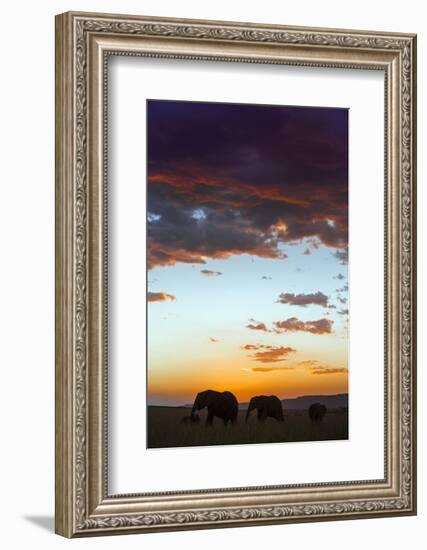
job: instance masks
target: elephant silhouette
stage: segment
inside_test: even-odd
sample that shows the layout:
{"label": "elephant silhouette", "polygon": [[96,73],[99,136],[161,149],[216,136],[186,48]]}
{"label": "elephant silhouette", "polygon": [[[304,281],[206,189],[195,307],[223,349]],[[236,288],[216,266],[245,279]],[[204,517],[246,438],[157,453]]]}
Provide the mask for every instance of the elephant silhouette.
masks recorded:
{"label": "elephant silhouette", "polygon": [[284,417],[283,413],[282,404],[280,400],[277,396],[273,395],[269,396],[265,396],[261,395],[252,397],[249,403],[246,415],[246,421],[248,421],[248,418],[252,410],[257,409],[258,413],[258,422],[265,422],[266,418],[269,417],[274,418],[279,421],[284,421]]}
{"label": "elephant silhouette", "polygon": [[236,398],[232,393],[227,391],[221,392],[211,390],[207,390],[198,393],[194,402],[191,414],[192,418],[197,411],[207,408],[208,412],[206,423],[207,426],[211,426],[215,417],[222,419],[225,426],[230,422],[235,423],[237,419],[238,411],[238,402]]}
{"label": "elephant silhouette", "polygon": [[327,409],[325,405],[317,402],[310,405],[308,412],[310,419],[313,423],[320,423],[325,415],[327,411]]}

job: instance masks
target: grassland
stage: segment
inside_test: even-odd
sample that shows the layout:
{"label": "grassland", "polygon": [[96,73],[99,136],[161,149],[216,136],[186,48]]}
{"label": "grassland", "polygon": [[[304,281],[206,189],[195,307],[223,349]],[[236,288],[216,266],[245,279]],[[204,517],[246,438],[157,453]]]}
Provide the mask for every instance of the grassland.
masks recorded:
{"label": "grassland", "polygon": [[147,430],[148,436],[147,447],[152,448],[216,445],[310,441],[342,440],[348,439],[348,409],[337,409],[328,411],[320,424],[313,424],[310,420],[306,410],[285,411],[285,422],[278,422],[274,419],[268,418],[264,424],[258,423],[255,412],[245,423],[246,410],[240,410],[236,424],[225,427],[221,419],[215,418],[213,426],[209,427],[205,426],[205,415],[202,411],[199,423],[183,423],[182,418],[189,415],[190,409],[182,407],[148,406]]}

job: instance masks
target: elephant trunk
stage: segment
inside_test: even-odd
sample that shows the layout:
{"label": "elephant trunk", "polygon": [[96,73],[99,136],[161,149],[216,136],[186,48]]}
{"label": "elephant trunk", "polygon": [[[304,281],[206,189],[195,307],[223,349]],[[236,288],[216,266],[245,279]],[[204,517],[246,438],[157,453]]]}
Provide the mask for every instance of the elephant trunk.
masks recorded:
{"label": "elephant trunk", "polygon": [[248,420],[249,415],[253,408],[253,405],[250,403],[247,409],[246,417],[245,418],[246,423]]}
{"label": "elephant trunk", "polygon": [[192,408],[191,414],[190,416],[193,421],[195,417],[195,415],[194,417],[196,411],[198,410],[197,403],[196,401],[195,401]]}

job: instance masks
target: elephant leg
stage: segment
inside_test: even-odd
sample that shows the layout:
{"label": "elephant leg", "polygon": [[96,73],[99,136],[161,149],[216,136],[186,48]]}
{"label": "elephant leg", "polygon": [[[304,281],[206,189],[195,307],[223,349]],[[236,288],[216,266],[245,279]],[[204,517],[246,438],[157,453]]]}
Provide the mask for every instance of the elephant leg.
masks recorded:
{"label": "elephant leg", "polygon": [[224,418],[224,426],[228,426],[227,425],[229,421],[229,419],[228,418]]}
{"label": "elephant leg", "polygon": [[258,410],[258,421],[262,423],[264,423],[266,419],[267,414],[263,411]]}
{"label": "elephant leg", "polygon": [[209,411],[208,414],[206,421],[206,426],[212,426],[214,417],[214,415],[213,413]]}

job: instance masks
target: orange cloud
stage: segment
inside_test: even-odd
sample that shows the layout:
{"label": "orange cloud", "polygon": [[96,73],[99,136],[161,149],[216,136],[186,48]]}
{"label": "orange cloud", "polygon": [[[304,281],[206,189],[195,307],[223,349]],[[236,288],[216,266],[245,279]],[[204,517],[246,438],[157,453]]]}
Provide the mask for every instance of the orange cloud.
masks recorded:
{"label": "orange cloud", "polygon": [[206,264],[208,259],[227,259],[233,255],[250,254],[255,255],[259,257],[273,259],[283,259],[288,258],[286,254],[268,244],[262,243],[257,235],[253,236],[254,245],[247,248],[241,248],[233,247],[228,249],[212,248],[210,249],[206,248],[201,251],[193,250],[189,248],[176,248],[172,245],[165,244],[161,244],[157,241],[152,239],[148,239],[148,269],[159,266],[172,266],[178,263]]}
{"label": "orange cloud", "polygon": [[174,295],[163,292],[148,292],[147,297],[147,301],[150,302],[160,302],[169,300],[172,301],[176,301],[176,297]]}
{"label": "orange cloud", "polygon": [[279,333],[286,332],[305,332],[319,335],[332,333],[332,329],[333,321],[325,318],[313,321],[302,321],[295,317],[292,317],[286,320],[274,322],[275,328],[275,332]]}
{"label": "orange cloud", "polygon": [[286,360],[288,355],[291,353],[296,352],[296,350],[290,347],[275,346],[258,344],[256,345],[248,344],[242,347],[242,349],[247,350],[252,350],[256,352],[248,356],[257,361],[263,363],[273,363],[282,361]]}
{"label": "orange cloud", "polygon": [[287,371],[294,370],[294,367],[254,367],[250,369],[253,372],[262,372],[281,371]]}
{"label": "orange cloud", "polygon": [[[180,163],[181,176],[174,172],[161,172],[149,173],[148,184],[157,184],[170,186],[182,194],[189,194],[195,200],[200,201],[204,199],[224,205],[240,207],[245,206],[254,206],[264,199],[277,201],[300,207],[309,207],[311,202],[310,198],[297,197],[293,191],[286,194],[281,186],[261,186],[248,184],[236,178],[220,176],[216,177],[210,176],[201,168],[190,164]],[[211,188],[228,188],[239,193],[239,199],[212,193]]]}
{"label": "orange cloud", "polygon": [[282,292],[279,296],[277,303],[285,304],[304,307],[308,305],[317,305],[325,307],[330,307],[328,301],[328,297],[324,294],[319,291],[315,293],[307,294],[302,293],[300,294],[288,293]]}
{"label": "orange cloud", "polygon": [[335,368],[321,367],[317,367],[312,369],[311,373],[314,375],[322,375],[343,374],[347,374],[349,369],[345,368]]}
{"label": "orange cloud", "polygon": [[252,330],[258,330],[266,332],[270,332],[265,323],[259,322],[253,319],[248,320],[250,321],[248,325],[246,325],[246,328],[248,328]]}

